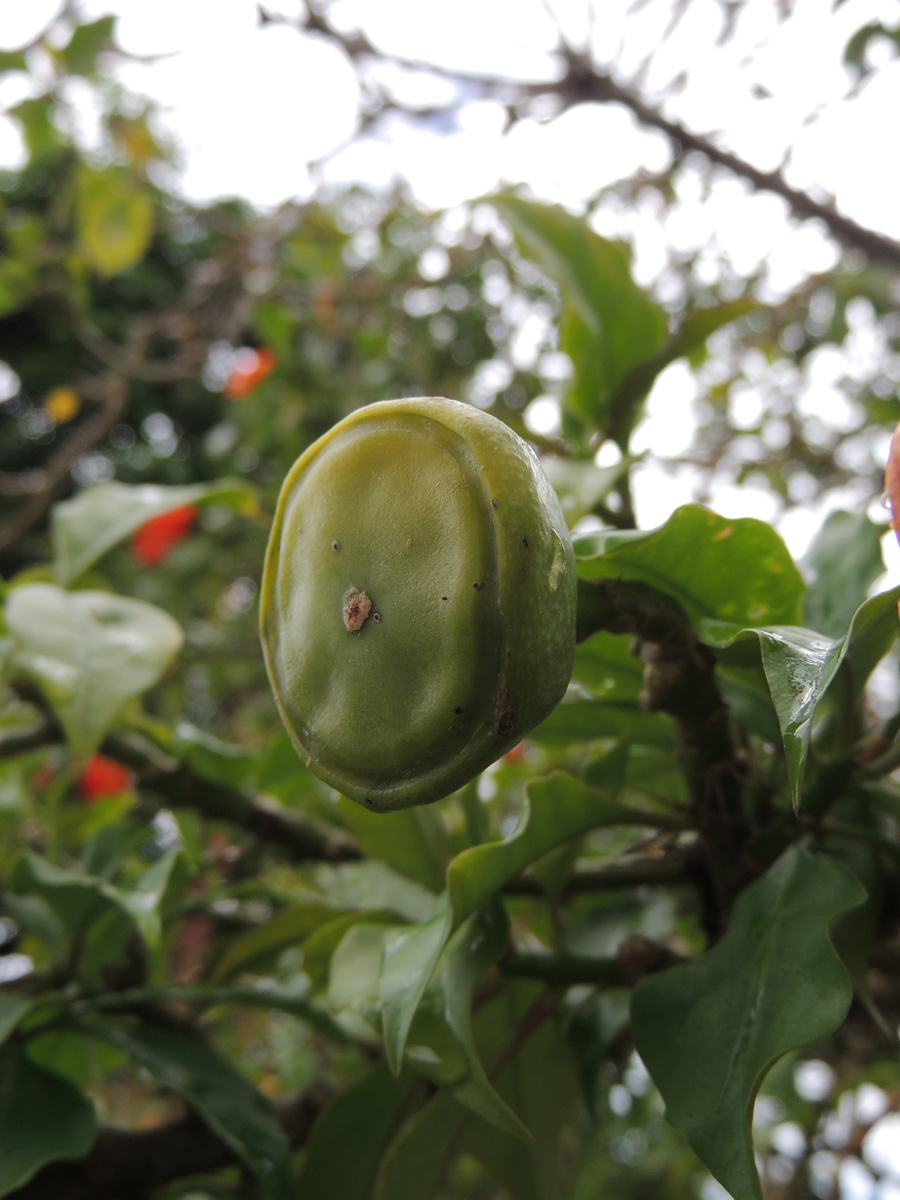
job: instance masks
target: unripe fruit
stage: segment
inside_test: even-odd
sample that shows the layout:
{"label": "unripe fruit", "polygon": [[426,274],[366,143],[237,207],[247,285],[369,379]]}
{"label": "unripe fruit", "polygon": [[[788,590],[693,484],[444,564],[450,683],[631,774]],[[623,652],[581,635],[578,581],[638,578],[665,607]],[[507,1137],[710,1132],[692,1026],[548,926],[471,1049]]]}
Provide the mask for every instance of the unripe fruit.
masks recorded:
{"label": "unripe fruit", "polygon": [[282,489],[268,548],[261,593],[261,635],[270,679],[283,720],[299,752],[320,778],[371,809],[385,811],[437,800],[460,787],[517,743],[563,697],[572,669],[575,639],[575,572],[571,542],[560,505],[531,448],[502,422],[468,405],[437,397],[380,402],[354,412],[308,449],[293,466]]}

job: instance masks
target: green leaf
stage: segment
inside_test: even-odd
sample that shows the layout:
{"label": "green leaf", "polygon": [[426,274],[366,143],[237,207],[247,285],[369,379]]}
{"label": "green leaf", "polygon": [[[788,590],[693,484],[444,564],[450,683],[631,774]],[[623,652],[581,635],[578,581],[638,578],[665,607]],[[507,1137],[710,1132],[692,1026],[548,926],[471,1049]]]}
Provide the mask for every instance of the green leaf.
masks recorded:
{"label": "green leaf", "polygon": [[431,1200],[442,1178],[449,1158],[471,1116],[468,1110],[456,1101],[450,1093],[442,1090],[437,1092],[426,1105],[406,1121],[383,1155],[377,1177],[374,1200]]}
{"label": "green leaf", "polygon": [[18,861],[11,876],[10,885],[15,891],[29,891],[41,898],[55,915],[70,938],[83,938],[88,927],[94,922],[109,917],[111,909],[115,914],[127,916],[131,924],[136,925],[121,893],[105,880],[87,875],[83,871],[71,870],[59,867],[33,852],[27,852]]}
{"label": "green leaf", "polygon": [[199,1037],[149,1024],[83,1017],[78,1023],[83,1032],[115,1046],[148,1071],[157,1082],[180,1095],[214,1132],[274,1194],[286,1200],[292,1200],[295,1195],[289,1168],[290,1149],[271,1102],[214,1049]]}
{"label": "green leaf", "polygon": [[22,995],[12,991],[0,991],[0,1043],[4,1042],[31,1008],[34,1000],[26,995]]}
{"label": "green leaf", "polygon": [[290,905],[261,925],[235,939],[212,972],[211,981],[215,982],[247,969],[258,960],[291,945],[297,945],[336,916],[346,913],[357,913],[371,919],[379,916],[409,921],[420,921],[430,918],[435,909],[436,899],[433,894],[393,871],[384,862],[346,863],[337,868],[323,868],[317,872],[316,881],[320,886],[320,893],[311,892],[299,903]]}
{"label": "green leaf", "polygon": [[154,219],[153,201],[148,191],[138,186],[130,175],[116,168],[94,171],[83,167],[78,175],[75,211],[77,235],[89,266],[104,276],[116,275],[134,266],[143,259],[153,235]]}
{"label": "green leaf", "polygon": [[541,469],[557,493],[570,530],[583,517],[604,500],[637,460],[630,456],[623,456],[617,464],[607,467],[597,467],[594,462],[548,455],[541,458]]}
{"label": "green leaf", "polygon": [[15,666],[39,686],[54,711],[74,752],[85,759],[96,749],[127,701],[147,691],[160,679],[182,647],[183,633],[175,621],[159,608],[137,600],[97,591],[68,592],[47,583],[24,584],[11,590],[6,603],[6,624],[16,643]]}
{"label": "green leaf", "polygon": [[181,856],[181,849],[173,849],[156,860],[141,874],[134,886],[128,889],[120,888],[116,890],[122,904],[132,917],[148,948],[153,950],[158,948],[162,935],[161,906],[172,882],[173,874]]}
{"label": "green leaf", "polygon": [[3,213],[2,232],[4,251],[0,261],[0,315],[10,312],[22,306],[32,296],[38,285],[41,266],[48,234],[43,222],[34,215],[17,210]]}
{"label": "green leaf", "polygon": [[[495,901],[465,920],[441,952],[436,969],[419,1002],[404,1047],[405,1060],[427,1078],[449,1090],[456,1099],[509,1136],[528,1141],[529,1132],[491,1086],[480,1063],[470,1026],[473,995],[487,968],[500,957],[508,941],[508,921],[502,905]],[[333,959],[328,1001],[338,1009],[351,1007],[377,1026],[376,1000],[384,964],[388,962],[392,929],[358,925],[344,937]]]}
{"label": "green leaf", "polygon": [[588,578],[620,578],[645,582],[677,600],[695,625],[703,618],[715,618],[745,625],[799,624],[804,582],[781,538],[770,525],[753,518],[726,519],[697,504],[678,507],[664,525],[653,531],[602,531],[575,539],[579,575]]}
{"label": "green leaf", "polygon": [[103,51],[110,48],[117,18],[113,16],[105,16],[93,22],[77,26],[68,44],[58,53],[67,73],[90,76],[95,73],[97,56]]}
{"label": "green leaf", "polygon": [[481,1121],[472,1122],[465,1131],[461,1149],[473,1154],[488,1166],[493,1178],[503,1185],[505,1193],[519,1200],[564,1200],[568,1195],[563,1132],[581,1098],[572,1056],[556,1021],[549,1015],[552,1005],[542,985],[516,979],[478,1013],[476,1021],[479,1043],[493,1047],[498,1058],[504,1055],[522,1027],[537,1026],[497,1075],[491,1071],[498,1092],[519,1114],[533,1135],[529,1145],[498,1134]]}
{"label": "green leaf", "polygon": [[17,71],[27,72],[28,68],[27,61],[22,51],[4,51],[0,53],[0,74]]}
{"label": "green leaf", "polygon": [[337,911],[375,912],[384,910],[410,922],[429,920],[436,908],[436,897],[432,892],[399,873],[381,860],[343,863],[339,866],[320,865],[314,870],[313,879],[316,887],[329,904]]}
{"label": "green leaf", "polygon": [[591,230],[586,221],[559,207],[533,203],[511,193],[490,197],[490,201],[511,227],[522,255],[532,259],[560,289],[563,306],[559,346],[572,360],[575,376],[566,396],[567,405],[597,428],[614,431],[617,440],[624,446],[637,414],[636,409],[616,410],[614,404],[617,389],[631,369],[655,352],[666,339],[666,323],[662,310],[632,279],[628,252],[622,245],[603,238]]}
{"label": "green leaf", "polygon": [[803,771],[809,749],[813,721],[818,705],[842,666],[851,681],[851,704],[855,702],[871,672],[893,643],[900,629],[897,618],[898,587],[869,599],[857,610],[843,639],[835,640],[801,627],[779,626],[769,628],[737,629],[725,622],[707,621],[700,623],[699,633],[701,640],[716,647],[727,666],[733,653],[741,663],[743,643],[756,641],[771,699],[779,723],[786,759],[789,789],[794,807],[798,807]]}
{"label": "green leaf", "polygon": [[714,948],[694,962],[642,978],[632,996],[631,1011],[637,1049],[664,1098],[669,1121],[685,1136],[704,1164],[736,1200],[761,1200],[750,1136],[751,1107],[765,1072],[786,1052],[832,1033],[846,1016],[853,988],[828,936],[835,917],[865,901],[865,891],[856,879],[833,858],[794,846],[737,898],[726,934]]}
{"label": "green leaf", "polygon": [[[447,940],[465,919],[488,901],[506,882],[526,866],[559,845],[599,825],[635,822],[634,813],[609,799],[604,791],[588,786],[563,772],[556,772],[545,779],[532,781],[527,788],[528,795],[515,830],[503,841],[471,847],[455,857],[448,866],[446,904],[429,922],[397,930],[387,938],[380,983],[380,998],[385,1043],[389,1064],[398,1071],[413,1018]],[[623,750],[618,747],[611,752],[612,761],[620,759]]]}
{"label": "green leaf", "polygon": [[36,1065],[18,1047],[4,1046],[0,1051],[0,1196],[5,1196],[25,1183],[46,1163],[63,1158],[81,1158],[89,1151],[96,1134],[96,1120],[92,1104],[64,1077]]}
{"label": "green leaf", "polygon": [[94,484],[85,488],[72,499],[55,504],[51,514],[54,576],[61,585],[69,585],[111,548],[131,534],[149,519],[187,504],[200,506],[215,504],[252,514],[257,510],[254,490],[240,481],[221,480],[213,483],[182,486],[169,486],[150,484],[131,486],[113,481]]}
{"label": "green leaf", "polygon": [[665,747],[674,745],[671,721],[663,713],[650,713],[642,710],[637,701],[611,702],[605,699],[585,700],[573,695],[564,699],[541,724],[529,733],[529,739],[549,748],[572,746],[582,742],[602,738],[629,736],[640,742]]}
{"label": "green leaf", "polygon": [[418,1100],[423,1086],[410,1071],[395,1081],[385,1064],[381,1064],[344,1091],[321,1113],[314,1126],[296,1185],[295,1196],[319,1200],[370,1200],[380,1161],[409,1106]]}
{"label": "green leaf", "polygon": [[312,899],[308,902],[292,905],[282,910],[261,925],[236,938],[217,964],[210,976],[210,983],[214,984],[250,968],[259,961],[288,946],[300,944],[311,933],[334,916],[334,908],[316,899]]}
{"label": "green leaf", "polygon": [[751,300],[740,298],[719,305],[695,310],[684,319],[676,332],[657,350],[635,366],[622,381],[612,402],[613,413],[629,412],[646,397],[659,374],[673,362],[682,357],[690,357],[703,348],[709,336],[718,329],[757,309],[758,305]]}
{"label": "green leaf", "polygon": [[53,102],[54,98],[52,92],[35,97],[29,97],[7,110],[9,115],[19,122],[30,158],[35,161],[53,154],[62,144],[62,135],[59,128],[52,118]]}
{"label": "green leaf", "polygon": [[[475,991],[486,971],[501,955],[506,947],[509,934],[509,922],[502,904],[496,900],[468,918],[450,941],[438,965],[433,989],[440,1001],[440,1009],[464,1055],[467,1069],[464,1078],[451,1086],[451,1094],[459,1101],[503,1133],[522,1141],[530,1141],[532,1135],[519,1118],[493,1088],[482,1066],[474,1040],[472,1025],[472,1007]],[[409,1057],[416,1035],[416,1021],[414,1020],[407,1051]]]}
{"label": "green leaf", "polygon": [[363,852],[369,857],[381,859],[400,872],[438,892],[443,887],[446,868],[450,855],[446,831],[440,817],[433,807],[423,806],[387,813],[373,813],[344,797],[339,797],[337,807],[341,820],[355,836]]}
{"label": "green leaf", "polygon": [[[463,852],[452,861],[448,870],[448,887],[456,923],[483,904],[508,881],[530,864],[558,846],[595,828],[606,825],[635,823],[634,812],[610,799],[608,790],[590,786],[562,771],[555,771],[546,777],[530,781],[526,786],[527,798],[515,829],[505,840],[473,847]],[[617,746],[607,754],[610,781],[620,780],[625,747]]]}
{"label": "green leaf", "polygon": [[875,525],[865,513],[838,511],[831,514],[818,534],[802,566],[813,579],[804,598],[803,619],[805,625],[831,637],[840,637],[845,632],[866,590],[884,570],[881,549],[884,526]]}
{"label": "green leaf", "polygon": [[150,907],[151,897],[121,891],[102,879],[77,871],[60,868],[33,853],[27,853],[17,862],[10,881],[11,888],[26,894],[16,897],[24,916],[35,913],[36,901],[58,924],[58,933],[52,926],[34,931],[55,948],[68,944],[72,970],[91,988],[104,982],[115,968],[133,969],[136,953],[135,938],[142,935],[151,946],[159,939],[159,917]]}

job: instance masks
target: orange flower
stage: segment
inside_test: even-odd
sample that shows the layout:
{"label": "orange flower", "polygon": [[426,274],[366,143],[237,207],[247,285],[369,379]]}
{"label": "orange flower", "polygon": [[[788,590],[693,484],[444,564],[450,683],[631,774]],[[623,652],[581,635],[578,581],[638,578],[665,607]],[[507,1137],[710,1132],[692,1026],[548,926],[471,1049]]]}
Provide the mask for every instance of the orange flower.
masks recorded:
{"label": "orange flower", "polygon": [[224,394],[232,399],[244,399],[275,369],[276,357],[273,351],[265,346],[258,349],[242,349],[235,355],[235,364],[223,388]]}
{"label": "orange flower", "polygon": [[196,505],[188,504],[170,510],[148,520],[133,533],[131,544],[133,554],[146,565],[155,565],[163,559],[173,545],[186,535],[196,518],[198,511]]}
{"label": "orange flower", "polygon": [[81,405],[80,396],[70,387],[59,387],[50,391],[46,396],[43,407],[55,424],[61,424],[70,420],[78,413]]}
{"label": "orange flower", "polygon": [[133,774],[128,768],[114,760],[100,754],[95,754],[90,757],[78,782],[78,789],[81,796],[85,801],[91,801],[126,790],[133,784]]}

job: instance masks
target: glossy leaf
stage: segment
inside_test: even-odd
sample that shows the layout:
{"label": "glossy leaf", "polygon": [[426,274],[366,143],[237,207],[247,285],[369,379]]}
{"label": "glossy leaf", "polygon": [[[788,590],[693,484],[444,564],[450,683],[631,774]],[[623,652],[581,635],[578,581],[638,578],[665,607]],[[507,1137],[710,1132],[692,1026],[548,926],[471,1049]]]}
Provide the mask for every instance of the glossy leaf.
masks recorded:
{"label": "glossy leaf", "polygon": [[181,648],[183,633],[175,621],[162,610],[144,602],[99,591],[68,592],[49,584],[35,583],[12,589],[6,604],[6,623],[16,643],[15,665],[41,688],[76,754],[86,759],[97,747],[127,701],[141,694],[158,682]]}
{"label": "glossy leaf", "polygon": [[0,1189],[0,1196],[5,1196],[25,1183],[45,1164],[58,1159],[83,1157],[91,1147],[96,1134],[96,1121],[93,1106],[67,1079],[34,1063],[17,1047],[5,1046],[0,1049]]}
{"label": "glossy leaf", "polygon": [[900,587],[867,600],[855,613],[846,635],[840,640],[827,638],[811,630],[790,626],[736,630],[727,623],[712,621],[700,622],[701,640],[718,648],[726,664],[733,652],[741,662],[742,643],[757,641],[762,666],[779,725],[785,752],[790,796],[795,807],[799,804],[800,787],[817,706],[843,665],[850,674],[852,695],[856,697],[873,669],[894,642],[900,629],[897,620],[897,604]]}
{"label": "glossy leaf", "polygon": [[560,207],[535,203],[508,193],[490,199],[512,229],[521,253],[535,261],[560,290],[563,305],[559,346],[572,359],[574,375],[565,400],[581,416],[600,429],[608,429],[615,420],[618,440],[623,444],[637,412],[615,412],[613,406],[616,390],[630,370],[660,348],[666,337],[666,322],[661,308],[633,281],[627,249],[594,233],[583,218],[576,217]]}
{"label": "glossy leaf", "polygon": [[772,527],[754,518],[726,519],[699,505],[686,505],[677,509],[664,525],[653,531],[603,531],[576,539],[575,548],[579,574],[586,578],[620,578],[645,582],[675,599],[695,624],[706,616],[750,626],[799,623],[804,582],[781,538]]}
{"label": "glossy leaf", "polygon": [[150,484],[132,486],[112,481],[95,484],[85,488],[71,499],[57,504],[52,511],[53,561],[54,574],[60,584],[69,585],[116,544],[122,541],[150,519],[190,503],[198,506],[216,504],[250,514],[256,511],[255,492],[241,481],[223,480],[214,483],[177,486]]}
{"label": "glossy leaf", "polygon": [[79,1024],[85,1033],[114,1045],[147,1071],[158,1083],[182,1096],[209,1127],[270,1189],[273,1195],[292,1200],[295,1194],[289,1172],[289,1146],[270,1101],[213,1048],[200,1038],[173,1029],[141,1023],[84,1017]]}
{"label": "glossy leaf", "polygon": [[752,1152],[749,1124],[753,1101],[765,1073],[777,1059],[790,1050],[831,1033],[844,1019],[852,997],[851,985],[829,937],[834,918],[865,901],[865,891],[853,875],[831,857],[793,846],[759,879],[738,896],[726,934],[716,946],[694,962],[642,978],[633,994],[631,1008],[637,1049],[664,1097],[668,1119],[682,1132],[706,1166],[736,1200],[759,1200],[761,1194]]}

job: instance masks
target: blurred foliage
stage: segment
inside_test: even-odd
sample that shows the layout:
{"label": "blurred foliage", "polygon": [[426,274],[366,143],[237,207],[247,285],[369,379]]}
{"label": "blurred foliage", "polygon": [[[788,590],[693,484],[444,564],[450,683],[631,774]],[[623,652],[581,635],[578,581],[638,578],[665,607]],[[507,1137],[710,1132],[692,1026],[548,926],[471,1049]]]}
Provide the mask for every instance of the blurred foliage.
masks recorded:
{"label": "blurred foliage", "polygon": [[[737,1198],[836,1195],[839,1158],[865,1160],[864,1089],[878,1086],[882,1112],[897,1110],[898,786],[897,589],[873,595],[888,516],[875,520],[900,371],[895,274],[854,254],[785,297],[696,255],[673,256],[651,289],[636,284],[624,244],[598,236],[588,220],[509,192],[449,213],[425,213],[407,194],[340,190],[262,216],[237,199],[196,208],[177,196],[155,114],[112,83],[113,19],[79,24],[71,6],[61,33],[0,57],[0,72],[29,76],[33,93],[9,111],[23,133],[25,163],[0,175],[0,1110],[0,1196],[116,1196],[131,1188],[160,1200],[311,1194],[319,1200],[546,1200],[709,1195],[712,1171]],[[548,721],[477,780],[437,805],[377,816],[332,793],[299,762],[277,720],[257,641],[256,604],[266,533],[283,476],[303,449],[359,404],[402,395],[445,395],[475,402],[532,440],[575,528],[582,603],[574,684]],[[723,482],[764,485],[785,514],[837,508],[798,567],[773,527],[682,505],[659,530],[635,530],[632,482],[646,465],[635,449],[656,404],[666,403],[673,368],[690,376],[696,432],[688,452],[654,465],[692,473],[700,502]],[[170,1158],[171,1175],[84,1181],[79,1162],[114,1161],[115,1128],[168,1136],[189,1110],[201,1119],[187,1143],[215,1149]],[[660,178],[625,181],[593,203],[670,203],[693,163],[678,159]],[[91,88],[101,118],[98,144],[86,147],[72,133],[73,77]],[[897,30],[866,25],[847,44],[847,63],[869,72],[868,44]]]}

